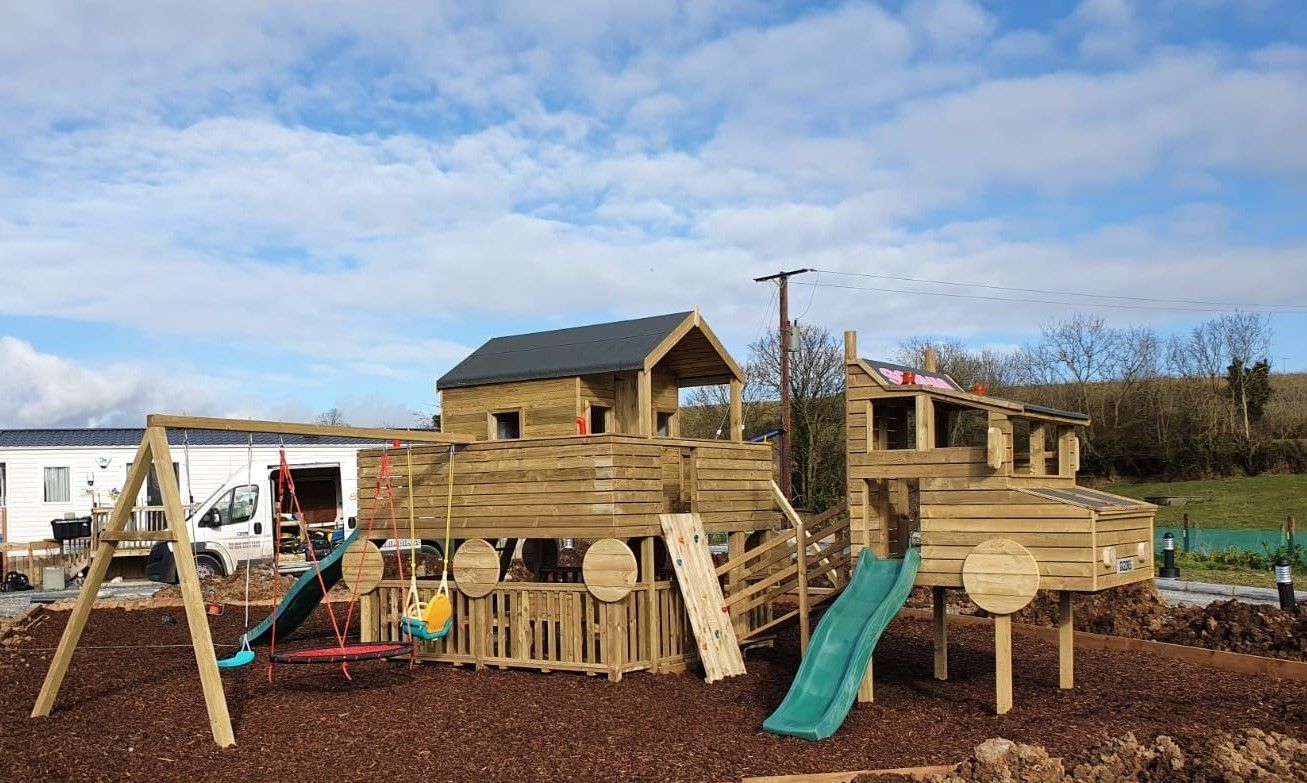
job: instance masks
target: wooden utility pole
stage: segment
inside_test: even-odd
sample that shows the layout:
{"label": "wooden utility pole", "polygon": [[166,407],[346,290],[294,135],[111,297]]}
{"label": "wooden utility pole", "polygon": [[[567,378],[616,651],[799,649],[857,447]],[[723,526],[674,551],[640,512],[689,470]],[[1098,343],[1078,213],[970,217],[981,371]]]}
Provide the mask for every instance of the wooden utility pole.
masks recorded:
{"label": "wooden utility pole", "polygon": [[779,286],[779,355],[781,420],[780,487],[787,501],[792,499],[791,412],[788,353],[790,349],[791,329],[788,314],[788,278],[811,270],[804,268],[780,272],[767,276],[755,278],[755,282],[760,282],[776,280]]}

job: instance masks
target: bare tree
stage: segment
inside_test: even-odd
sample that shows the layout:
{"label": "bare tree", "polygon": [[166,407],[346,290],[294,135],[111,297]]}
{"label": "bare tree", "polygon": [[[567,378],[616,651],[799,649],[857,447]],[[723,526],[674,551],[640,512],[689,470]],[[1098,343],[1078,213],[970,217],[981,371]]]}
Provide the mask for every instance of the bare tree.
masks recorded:
{"label": "bare tree", "polygon": [[[844,450],[844,362],[843,349],[825,328],[805,326],[796,331],[794,350],[790,354],[790,391],[793,432],[789,434],[792,448],[796,501],[808,508],[823,508],[843,496]],[[771,399],[780,398],[779,335],[771,333],[750,345],[751,358],[746,371],[761,393]]]}
{"label": "bare tree", "polygon": [[342,411],[337,407],[333,407],[318,415],[316,422],[317,424],[329,426],[349,426],[344,418]]}

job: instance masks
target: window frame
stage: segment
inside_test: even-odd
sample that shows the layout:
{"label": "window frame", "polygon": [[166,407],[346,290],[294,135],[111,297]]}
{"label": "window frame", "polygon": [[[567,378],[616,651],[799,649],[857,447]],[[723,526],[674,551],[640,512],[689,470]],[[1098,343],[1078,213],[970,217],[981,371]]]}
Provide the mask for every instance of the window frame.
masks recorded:
{"label": "window frame", "polygon": [[[67,504],[72,503],[71,474],[71,466],[42,466],[43,471],[42,476],[42,489],[43,503],[50,504]],[[48,497],[48,471],[56,471],[63,470],[65,475],[64,488],[66,492],[66,497],[61,500],[53,500]]]}
{"label": "window frame", "polygon": [[[488,440],[501,441],[522,440],[525,432],[525,414],[523,408],[519,407],[493,409],[487,412],[487,424]],[[517,438],[499,438],[499,415],[512,414],[517,417]]]}

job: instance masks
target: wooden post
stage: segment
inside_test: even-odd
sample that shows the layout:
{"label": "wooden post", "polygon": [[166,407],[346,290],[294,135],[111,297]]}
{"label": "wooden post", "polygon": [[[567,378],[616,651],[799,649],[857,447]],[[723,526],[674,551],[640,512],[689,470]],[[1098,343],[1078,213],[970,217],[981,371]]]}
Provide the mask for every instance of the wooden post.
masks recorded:
{"label": "wooden post", "polygon": [[658,672],[658,667],[660,620],[658,613],[655,583],[655,557],[656,537],[646,536],[641,540],[640,575],[645,592],[645,620],[644,629],[647,653],[649,657],[651,671]]}
{"label": "wooden post", "polygon": [[[736,561],[744,555],[747,533],[740,531],[728,533],[728,561]],[[745,572],[742,566],[731,569],[727,576],[727,597],[733,595],[741,589],[741,581]],[[743,613],[734,618],[733,622],[737,635],[741,634],[747,626],[748,617]]]}
{"label": "wooden post", "polygon": [[807,556],[808,540],[806,526],[796,519],[795,532],[796,542],[800,636],[800,648],[801,658],[806,657],[806,651],[808,646],[810,625],[809,614],[809,602],[807,568]]}
{"label": "wooden post", "polygon": [[743,440],[742,388],[742,383],[737,379],[732,378],[729,385],[730,400],[729,419],[730,432],[728,440],[739,442]]}
{"label": "wooden post", "polygon": [[923,450],[931,449],[934,445],[933,438],[934,429],[933,424],[933,406],[931,398],[926,394],[920,393],[915,396],[915,428],[916,450]]}
{"label": "wooden post", "polygon": [[1064,590],[1059,592],[1059,685],[1061,689],[1072,689],[1074,685],[1074,647],[1073,592]]}
{"label": "wooden post", "polygon": [[938,372],[937,356],[938,358],[937,350],[932,346],[928,346],[924,352],[924,369],[929,372],[933,373]]}
{"label": "wooden post", "polygon": [[203,598],[181,502],[180,490],[174,472],[165,429],[159,427],[147,427],[147,436],[151,449],[156,478],[164,506],[164,511],[174,543],[174,558],[211,729],[215,742],[221,747],[227,747],[234,744],[234,737],[212,640]]}
{"label": "wooden post", "polygon": [[863,678],[860,683],[857,698],[858,703],[869,703],[874,701],[874,686],[873,682],[874,654],[873,658],[869,660]]}
{"label": "wooden post", "polygon": [[637,433],[642,437],[652,437],[653,433],[652,416],[652,372],[639,371],[636,375],[637,387]]}
{"label": "wooden post", "polygon": [[934,641],[934,675],[937,680],[944,681],[948,679],[948,652],[947,629],[946,588],[935,585],[932,589],[932,606]]}
{"label": "wooden post", "polygon": [[996,712],[1000,715],[1006,714],[1012,708],[1013,700],[1012,674],[1011,633],[1012,622],[1010,614],[997,614],[995,618],[996,703]]}
{"label": "wooden post", "polygon": [[1040,476],[1046,475],[1047,471],[1046,424],[1041,422],[1031,424],[1029,436],[1030,470],[1031,475]]}

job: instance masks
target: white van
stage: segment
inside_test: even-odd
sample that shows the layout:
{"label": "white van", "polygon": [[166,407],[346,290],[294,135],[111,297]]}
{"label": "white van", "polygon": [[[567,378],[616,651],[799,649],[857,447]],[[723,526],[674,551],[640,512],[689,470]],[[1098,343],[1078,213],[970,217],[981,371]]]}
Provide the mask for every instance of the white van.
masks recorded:
{"label": "white van", "polygon": [[[229,478],[219,489],[197,506],[186,519],[198,573],[202,578],[231,575],[243,561],[267,561],[273,559],[279,536],[274,518],[282,520],[281,539],[300,536],[300,525],[295,519],[288,492],[283,495],[281,509],[274,508],[278,495],[278,466],[270,466],[265,473],[266,481],[258,483],[259,473],[251,483],[249,471],[242,469]],[[338,539],[354,527],[357,514],[357,495],[344,492],[339,463],[311,463],[291,466],[290,470],[303,519],[310,532],[319,532]],[[176,582],[176,572],[170,544],[162,543],[152,547],[146,567],[146,576],[155,581]]]}

